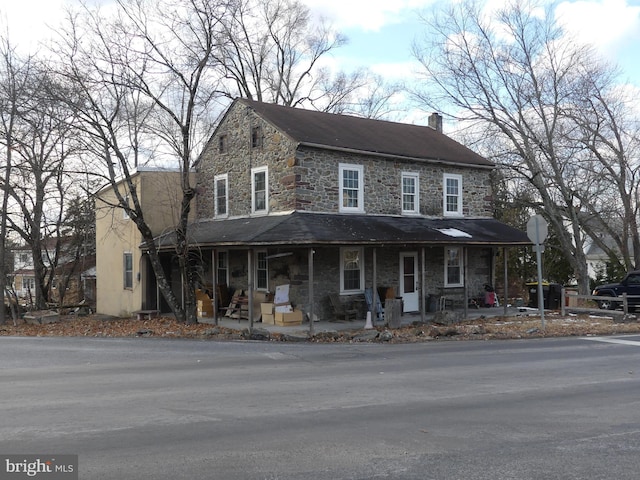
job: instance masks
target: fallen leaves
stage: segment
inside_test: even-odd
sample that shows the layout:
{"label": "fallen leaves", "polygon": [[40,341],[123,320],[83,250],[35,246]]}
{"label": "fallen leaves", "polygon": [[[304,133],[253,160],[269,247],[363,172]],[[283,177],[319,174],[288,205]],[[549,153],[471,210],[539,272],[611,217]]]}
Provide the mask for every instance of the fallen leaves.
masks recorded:
{"label": "fallen leaves", "polygon": [[[572,315],[563,317],[558,314],[545,315],[545,329],[542,328],[540,317],[534,316],[500,317],[485,318],[444,325],[416,323],[396,329],[378,327],[379,336],[365,341],[396,343],[410,343],[440,340],[477,340],[580,336],[596,336],[630,334],[640,334],[640,323],[636,321],[621,323],[610,317],[599,317],[587,315]],[[185,324],[168,317],[140,320],[133,318],[107,318],[96,316],[62,316],[59,322],[39,325],[25,323],[0,325],[0,336],[64,336],[105,337],[147,337],[228,340],[239,340],[247,338],[246,331],[205,324]],[[359,341],[364,329],[358,328],[335,331],[320,331],[310,340],[316,342],[345,343]],[[273,341],[286,341],[289,337],[284,334],[272,332],[268,338]]]}

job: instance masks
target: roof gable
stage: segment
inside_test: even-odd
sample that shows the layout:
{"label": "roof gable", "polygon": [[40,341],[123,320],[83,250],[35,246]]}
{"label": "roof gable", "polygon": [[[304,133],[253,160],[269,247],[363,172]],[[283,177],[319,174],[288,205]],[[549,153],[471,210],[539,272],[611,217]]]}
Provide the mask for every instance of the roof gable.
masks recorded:
{"label": "roof gable", "polygon": [[388,156],[401,157],[474,166],[493,167],[494,164],[466,147],[431,127],[363,118],[295,108],[237,98],[236,102],[244,104],[299,144],[319,148],[345,150]]}

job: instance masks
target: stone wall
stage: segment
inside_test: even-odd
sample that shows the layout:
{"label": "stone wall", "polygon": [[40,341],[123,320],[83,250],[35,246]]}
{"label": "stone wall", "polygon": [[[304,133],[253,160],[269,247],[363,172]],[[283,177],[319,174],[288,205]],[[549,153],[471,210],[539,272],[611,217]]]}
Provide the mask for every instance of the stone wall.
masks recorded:
{"label": "stone wall", "polygon": [[[364,166],[364,200],[365,214],[401,214],[401,176],[403,172],[419,173],[420,195],[420,214],[430,216],[443,216],[443,177],[445,173],[462,175],[463,197],[463,215],[473,217],[492,217],[492,203],[490,179],[491,170],[480,168],[465,168],[424,161],[395,160],[376,156],[301,147],[297,148],[290,138],[256,116],[250,108],[238,103],[228,113],[201,157],[198,168],[197,216],[201,219],[212,218],[214,214],[214,176],[228,173],[229,216],[241,216],[251,214],[251,168],[268,166],[269,211],[303,210],[321,212],[339,212],[339,163],[345,163]],[[251,148],[251,129],[260,126],[262,134],[262,147]],[[219,138],[225,136],[226,153],[218,153]]]}
{"label": "stone wall", "polygon": [[[276,286],[290,284],[290,300],[293,305],[302,309],[305,313],[309,312],[309,291],[308,248],[291,249],[292,255],[269,260],[269,291],[274,294]],[[333,318],[333,313],[328,296],[340,292],[340,250],[336,247],[314,247],[314,313],[320,320],[329,320]],[[464,287],[444,288],[444,247],[425,248],[425,306],[429,309],[428,300],[430,296],[438,298],[443,295],[454,300],[456,307],[462,308],[464,299]],[[393,288],[397,296],[399,291],[400,253],[408,251],[417,252],[419,256],[419,269],[422,264],[422,248],[413,248],[386,247],[376,249],[376,284],[378,288]],[[468,252],[467,274],[469,279],[469,297],[475,297],[484,293],[483,285],[492,281],[492,272],[489,266],[493,252],[491,248],[471,247]],[[230,271],[230,290],[248,290],[247,259],[247,250],[231,250],[229,255]],[[365,286],[370,289],[373,284],[373,248],[365,248]],[[363,294],[341,296],[343,302],[356,304],[361,309],[360,318],[364,319],[366,308]],[[420,273],[419,282],[423,279]]]}

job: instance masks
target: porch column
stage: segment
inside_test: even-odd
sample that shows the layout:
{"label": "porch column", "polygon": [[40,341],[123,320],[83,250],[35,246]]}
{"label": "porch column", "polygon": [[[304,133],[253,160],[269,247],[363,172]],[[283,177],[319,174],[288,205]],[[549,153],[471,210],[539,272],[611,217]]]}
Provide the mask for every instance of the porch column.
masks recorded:
{"label": "porch column", "polygon": [[421,294],[420,302],[421,322],[424,323],[426,322],[426,267],[425,249],[426,248],[422,247],[421,252],[421,279],[420,296]]}
{"label": "porch column", "polygon": [[253,328],[253,284],[254,280],[253,257],[253,251],[250,247],[247,252],[248,256],[248,312],[249,330],[251,331]]}
{"label": "porch column", "polygon": [[377,305],[376,301],[377,291],[377,248],[373,246],[372,257],[372,300],[370,309],[371,313],[372,324],[375,324],[375,320],[377,319]]}
{"label": "porch column", "polygon": [[507,246],[503,247],[504,279],[504,290],[503,307],[503,311],[505,316],[507,315],[507,311],[508,289],[508,273],[507,250]]}
{"label": "porch column", "polygon": [[463,249],[464,261],[464,273],[463,271],[464,277],[464,318],[467,319],[468,317],[468,305],[469,301],[468,288],[468,247],[464,245]]}
{"label": "porch column", "polygon": [[314,256],[314,252],[313,247],[310,247],[308,253],[308,279],[309,285],[308,289],[309,313],[308,311],[309,319],[309,333],[310,337],[314,336],[314,262],[313,260]]}
{"label": "porch column", "polygon": [[212,295],[213,313],[214,325],[218,326],[218,311],[217,304],[218,300],[217,295],[217,266],[216,262],[217,260],[216,249],[212,249],[211,255],[212,255],[211,263],[212,267],[212,290],[211,297]]}

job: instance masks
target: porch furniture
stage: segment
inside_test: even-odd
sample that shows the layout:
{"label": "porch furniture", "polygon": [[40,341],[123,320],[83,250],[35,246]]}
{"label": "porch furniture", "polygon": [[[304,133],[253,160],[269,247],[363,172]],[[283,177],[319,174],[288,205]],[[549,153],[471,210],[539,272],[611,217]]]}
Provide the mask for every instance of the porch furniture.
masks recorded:
{"label": "porch furniture", "polygon": [[357,317],[357,309],[352,308],[344,304],[341,300],[338,294],[329,294],[330,301],[335,317],[338,319],[342,318],[346,321],[350,320],[352,316],[355,321]]}
{"label": "porch furniture", "polygon": [[453,309],[453,299],[445,296],[441,296],[439,302],[439,311],[443,311]]}
{"label": "porch furniture", "polygon": [[136,315],[137,320],[151,319],[155,318],[159,316],[160,312],[159,310],[154,310],[150,309],[148,310],[139,310],[134,312]]}

